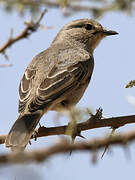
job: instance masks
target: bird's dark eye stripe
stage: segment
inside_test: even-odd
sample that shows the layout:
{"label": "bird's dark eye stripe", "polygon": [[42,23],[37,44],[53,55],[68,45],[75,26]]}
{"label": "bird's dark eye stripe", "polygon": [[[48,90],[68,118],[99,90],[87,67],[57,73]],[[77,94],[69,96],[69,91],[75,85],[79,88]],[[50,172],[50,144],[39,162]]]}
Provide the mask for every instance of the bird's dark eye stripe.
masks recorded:
{"label": "bird's dark eye stripe", "polygon": [[68,31],[68,29],[79,28],[85,28],[86,30],[90,30],[94,27],[90,24],[75,24],[77,25],[72,25],[67,28]]}

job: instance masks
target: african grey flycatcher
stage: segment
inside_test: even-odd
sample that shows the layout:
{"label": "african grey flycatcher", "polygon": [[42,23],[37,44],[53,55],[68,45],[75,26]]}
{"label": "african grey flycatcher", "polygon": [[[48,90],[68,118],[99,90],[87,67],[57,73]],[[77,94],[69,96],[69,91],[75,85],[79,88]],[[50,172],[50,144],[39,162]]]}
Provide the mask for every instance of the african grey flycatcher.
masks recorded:
{"label": "african grey flycatcher", "polygon": [[103,28],[99,23],[93,20],[87,19],[79,19],[72,22],[64,26],[53,41],[50,47],[46,50],[35,56],[27,68],[22,78],[19,89],[19,96],[20,94],[19,103],[19,116],[12,127],[6,139],[5,143],[6,147],[11,147],[11,151],[19,151],[24,150],[30,139],[40,119],[47,111],[52,110],[58,111],[61,110],[68,109],[77,104],[83,95],[90,81],[92,75],[94,64],[93,52],[96,47],[103,38],[110,35],[115,35],[119,33],[112,31],[108,31]]}

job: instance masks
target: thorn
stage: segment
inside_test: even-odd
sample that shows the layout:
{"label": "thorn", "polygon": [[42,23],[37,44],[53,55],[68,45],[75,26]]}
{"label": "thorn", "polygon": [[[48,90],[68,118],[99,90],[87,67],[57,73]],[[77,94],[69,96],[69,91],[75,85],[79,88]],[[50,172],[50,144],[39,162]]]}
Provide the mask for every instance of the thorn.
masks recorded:
{"label": "thorn", "polygon": [[[109,145],[106,145],[103,152],[101,156],[101,160],[104,156],[104,155],[109,147]],[[111,127],[112,130],[108,138],[111,138],[114,133],[116,129],[116,128]]]}
{"label": "thorn", "polygon": [[3,52],[2,52],[6,60],[9,60],[8,56],[4,50]]}
{"label": "thorn", "polygon": [[92,112],[92,111],[88,108],[86,109],[88,113],[90,116],[94,116]]}
{"label": "thorn", "polygon": [[32,144],[30,140],[29,141],[29,145],[31,145]]}
{"label": "thorn", "polygon": [[85,139],[87,138],[82,135],[80,135],[82,134],[76,135],[84,139]]}
{"label": "thorn", "polygon": [[39,121],[39,128],[41,128],[42,127]]}
{"label": "thorn", "polygon": [[11,28],[10,33],[9,40],[12,40],[13,34],[13,28]]}
{"label": "thorn", "polygon": [[102,117],[103,110],[100,106],[96,111],[96,112],[95,116],[99,119],[103,118]]}
{"label": "thorn", "polygon": [[73,155],[72,154],[72,149],[69,153],[69,156]]}
{"label": "thorn", "polygon": [[104,155],[106,152],[109,146],[110,145],[106,145],[103,152],[101,156],[101,160],[104,156]]}
{"label": "thorn", "polygon": [[[76,137],[70,137],[72,138],[72,142],[70,143],[74,144],[75,138]],[[69,153],[70,157],[72,154],[72,149]]]}
{"label": "thorn", "polygon": [[40,16],[38,20],[38,24],[39,24],[45,14],[46,12],[47,14],[47,9],[44,9]]}

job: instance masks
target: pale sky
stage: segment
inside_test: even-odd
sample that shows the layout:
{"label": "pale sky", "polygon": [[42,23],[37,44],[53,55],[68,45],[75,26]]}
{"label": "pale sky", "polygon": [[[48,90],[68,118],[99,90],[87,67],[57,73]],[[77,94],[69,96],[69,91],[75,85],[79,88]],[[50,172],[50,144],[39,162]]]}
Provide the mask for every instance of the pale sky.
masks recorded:
{"label": "pale sky", "polygon": [[[106,14],[102,19],[98,20],[105,28],[117,31],[120,35],[116,36],[111,36],[104,39],[96,49],[94,54],[95,62],[95,67],[91,82],[85,94],[77,106],[83,108],[88,107],[95,111],[100,105],[103,109],[103,115],[108,117],[124,115],[135,114],[135,107],[128,102],[127,97],[130,96],[135,96],[134,89],[124,89],[127,82],[135,78],[135,66],[134,47],[135,17],[126,15],[121,13],[111,13]],[[129,147],[130,154],[127,154],[124,148],[120,147],[111,147],[108,154],[107,152],[102,160],[100,159],[102,152],[98,152],[98,159],[97,164],[93,165],[91,161],[91,153],[73,153],[71,157],[68,155],[60,155],[52,158],[41,164],[34,164],[25,166],[19,165],[0,168],[0,180],[18,179],[16,180],[28,179],[32,175],[31,179],[36,180],[36,179],[63,180],[75,179],[79,180],[98,179],[110,180],[119,179],[125,180],[130,179],[130,180],[134,179],[135,155],[135,145],[133,142]],[[48,26],[54,26],[55,28],[51,30],[40,30],[32,35],[27,39],[21,41],[12,46],[7,52],[9,59],[8,63],[12,63],[14,67],[4,68],[0,68],[0,81],[1,85],[0,90],[0,105],[1,123],[0,134],[6,134],[18,116],[18,86],[24,71],[33,57],[50,45],[53,39],[62,26],[73,20],[83,18],[91,18],[89,13],[79,13],[65,19],[58,10],[52,9],[45,15],[41,23]],[[8,15],[1,10],[0,11],[1,32],[0,43],[2,45],[8,37],[10,33],[10,29],[14,28],[14,34],[18,33],[24,28],[23,24],[24,20],[30,20],[28,15],[24,18],[20,18],[16,12]],[[32,146],[28,146],[27,150],[45,147],[55,143],[59,138],[58,136],[41,138],[36,142],[32,141]],[[58,122],[54,121],[55,112],[50,112],[41,119],[41,125],[48,126],[52,126],[65,124],[69,123],[64,118]],[[82,134],[89,139],[105,136],[109,132],[109,128],[104,128],[86,131]],[[134,123],[118,129],[117,132],[131,130],[135,128]],[[0,64],[6,63],[4,57],[0,55]],[[2,144],[1,147],[1,153],[4,153],[8,151]]]}

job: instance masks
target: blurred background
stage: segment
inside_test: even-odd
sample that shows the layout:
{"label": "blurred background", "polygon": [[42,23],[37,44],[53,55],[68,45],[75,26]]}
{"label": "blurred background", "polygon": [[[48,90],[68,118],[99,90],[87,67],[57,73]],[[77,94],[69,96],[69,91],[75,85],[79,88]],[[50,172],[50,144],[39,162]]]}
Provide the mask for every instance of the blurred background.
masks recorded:
{"label": "blurred background", "polygon": [[[18,115],[18,89],[20,81],[25,70],[32,58],[40,52],[48,48],[59,30],[67,23],[75,19],[88,18],[97,19],[107,30],[114,30],[118,32],[119,36],[111,36],[104,39],[96,49],[94,53],[95,62],[95,66],[91,82],[84,95],[77,107],[82,109],[89,108],[94,112],[101,106],[105,117],[111,117],[135,114],[134,88],[126,89],[125,87],[127,83],[135,78],[135,57],[134,53],[135,49],[135,15],[135,0],[51,0],[0,0],[0,47],[9,38],[12,27],[13,29],[13,37],[19,34],[25,27],[24,22],[32,19],[36,21],[39,17],[42,11],[46,8],[47,12],[44,16],[41,22],[42,26],[34,33],[26,39],[20,40],[5,51],[8,60],[3,53],[0,54],[0,65],[4,65],[12,64],[12,67],[0,67],[0,121],[1,123],[0,134],[7,134],[10,128]],[[26,179],[44,179],[54,180],[85,179],[107,179],[111,180],[118,179],[134,179],[135,153],[135,144],[133,143],[125,149],[121,147],[110,147],[103,159],[101,159],[102,151],[98,153],[96,165],[91,162],[92,157],[90,152],[79,153],[73,152],[71,156],[68,154],[64,155],[60,154],[40,164],[9,165],[0,167],[0,180],[13,179],[19,180]],[[41,124],[47,127],[52,126],[67,124],[69,119],[64,115],[59,118],[55,112],[49,112],[40,120]],[[37,149],[49,146],[59,141],[60,136],[53,136],[40,138],[36,142],[32,140],[32,146],[28,145],[27,150]],[[110,128],[103,128],[86,131],[82,133],[88,140],[97,137],[101,137],[106,135],[110,132]],[[133,130],[135,125],[131,124],[118,129],[117,132]],[[0,154],[9,152],[4,145],[0,145]],[[83,140],[77,137],[76,141]]]}

